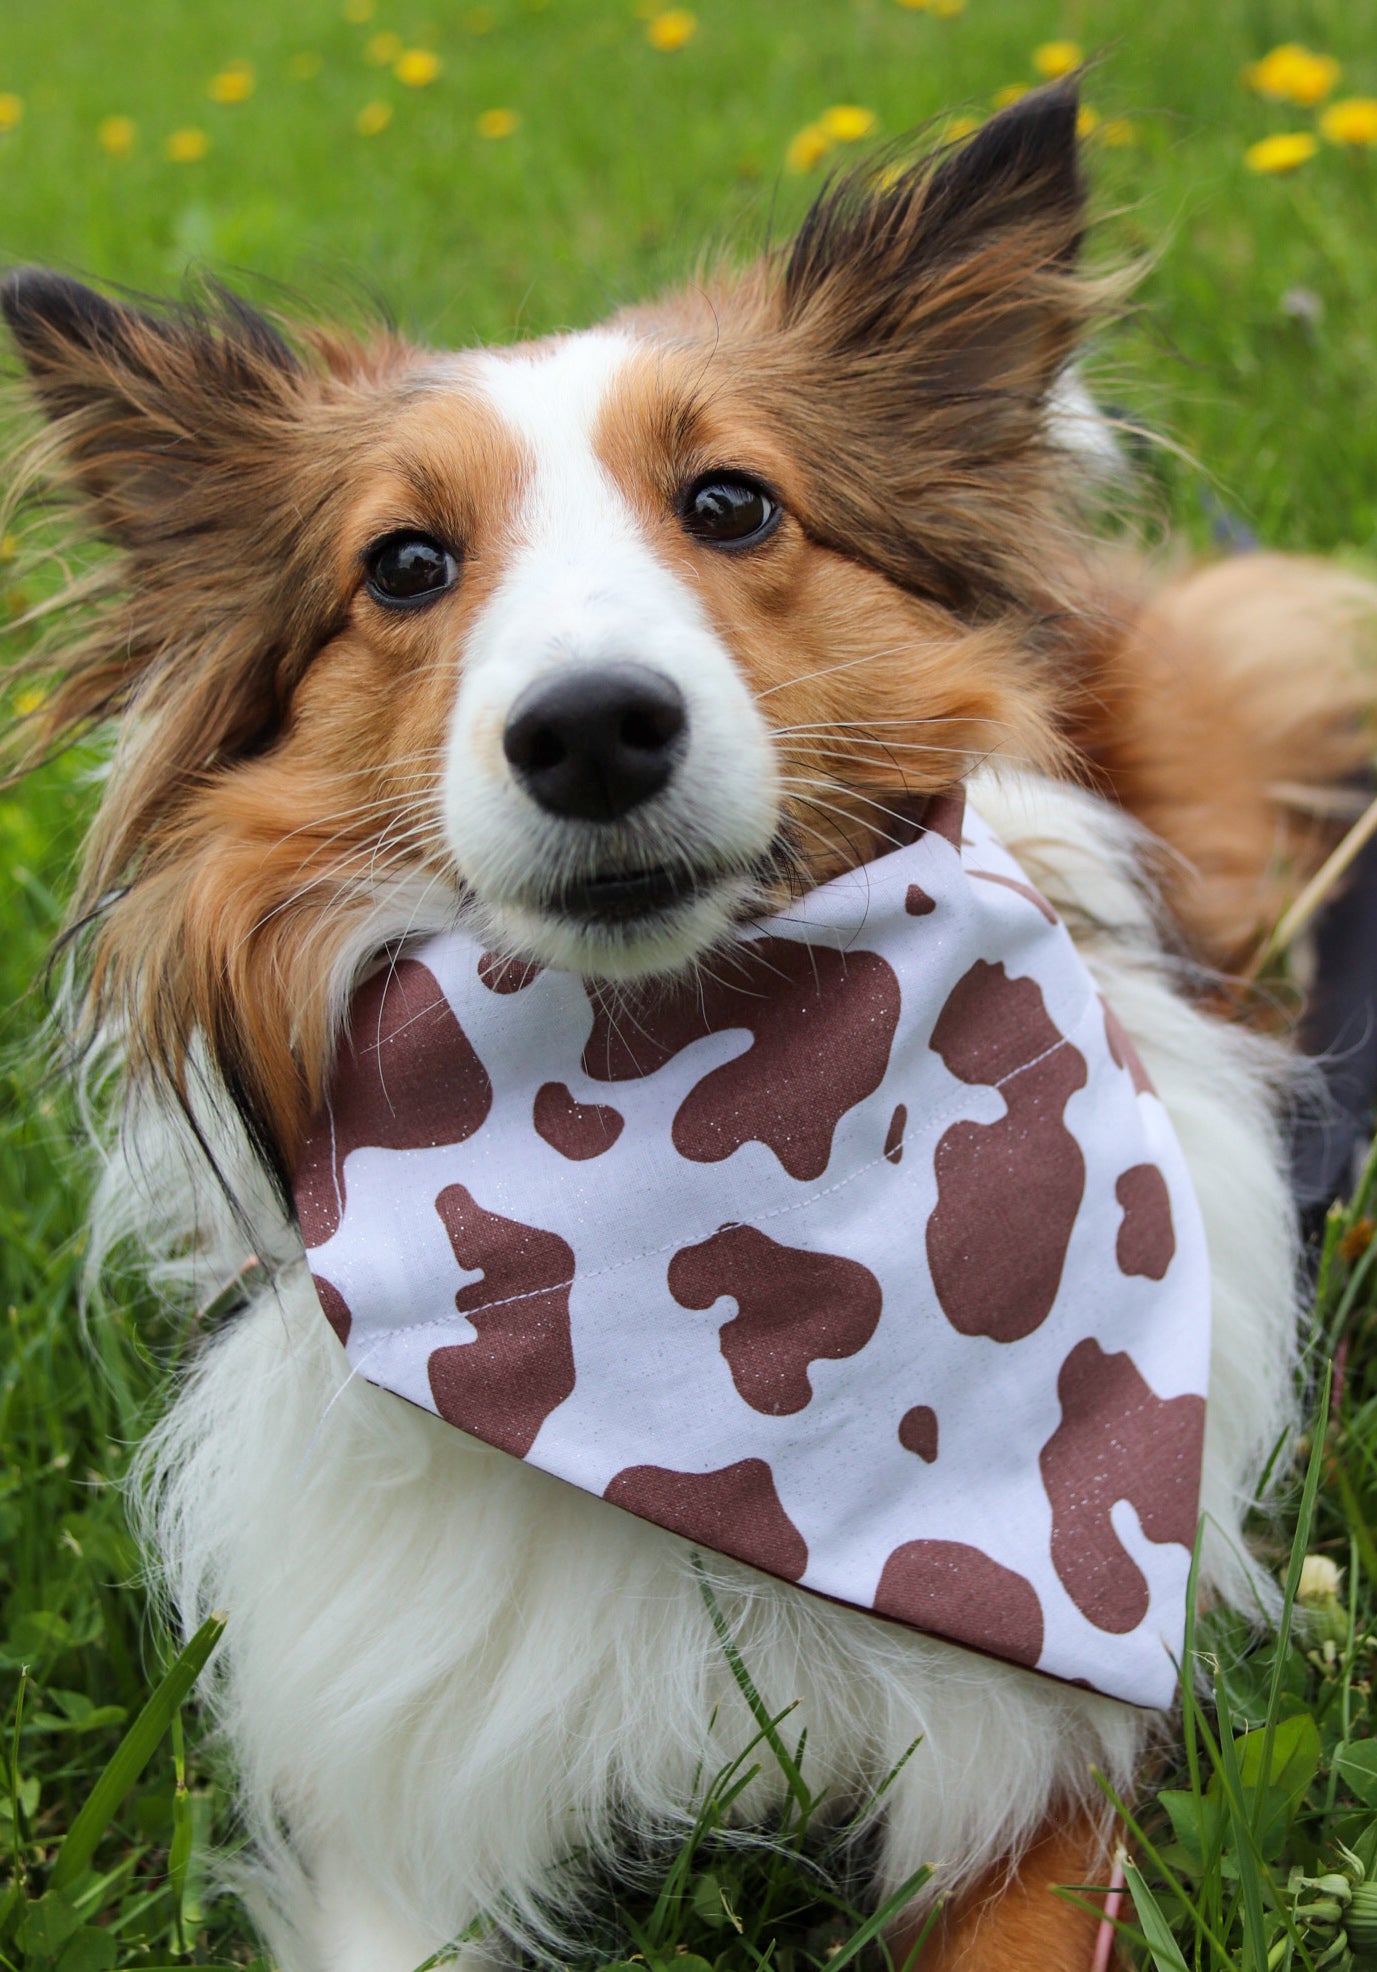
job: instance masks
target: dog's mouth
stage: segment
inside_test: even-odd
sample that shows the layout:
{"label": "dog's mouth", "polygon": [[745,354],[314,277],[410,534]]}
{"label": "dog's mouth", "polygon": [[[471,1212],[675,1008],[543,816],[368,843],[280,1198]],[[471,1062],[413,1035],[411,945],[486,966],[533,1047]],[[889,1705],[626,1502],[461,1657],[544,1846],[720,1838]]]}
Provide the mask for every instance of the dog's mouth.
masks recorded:
{"label": "dog's mouth", "polygon": [[721,881],[722,872],[665,864],[587,875],[567,883],[552,900],[552,908],[562,917],[587,925],[624,925],[658,917],[687,902]]}
{"label": "dog's mouth", "polygon": [[680,972],[743,926],[757,922],[782,905],[791,888],[790,864],[779,842],[762,854],[738,859],[669,857],[662,860],[612,859],[561,878],[495,908],[479,899],[478,935],[492,949],[542,965],[595,978],[625,980]]}

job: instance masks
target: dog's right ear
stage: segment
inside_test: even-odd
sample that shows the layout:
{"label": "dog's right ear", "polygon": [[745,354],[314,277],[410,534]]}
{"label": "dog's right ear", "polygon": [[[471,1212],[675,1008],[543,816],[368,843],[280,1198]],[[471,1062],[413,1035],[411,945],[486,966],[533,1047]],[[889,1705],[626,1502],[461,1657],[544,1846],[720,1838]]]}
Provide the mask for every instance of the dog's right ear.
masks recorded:
{"label": "dog's right ear", "polygon": [[[279,726],[294,687],[340,614],[339,504],[373,424],[380,390],[402,347],[384,337],[371,346],[304,335],[301,356],[265,317],[225,289],[207,283],[194,300],[165,307],[112,300],[66,276],[25,268],[0,282],[0,305],[46,429],[14,456],[7,493],[13,508],[35,494],[46,512],[55,501],[79,508],[75,539],[94,533],[117,552],[43,606],[43,632],[15,669],[45,677],[43,706],[15,737],[22,764],[137,703],[144,728],[159,723],[162,759],[200,764],[259,749]],[[52,553],[47,525],[36,534],[36,553]]]}
{"label": "dog's right ear", "polygon": [[265,317],[221,288],[208,289],[205,300],[160,313],[112,300],[73,279],[36,267],[12,271],[0,285],[0,306],[40,407],[56,428],[57,445],[102,534],[133,553],[211,517],[199,512],[208,493],[223,504],[228,471],[241,478],[263,468],[301,403],[309,372]]}

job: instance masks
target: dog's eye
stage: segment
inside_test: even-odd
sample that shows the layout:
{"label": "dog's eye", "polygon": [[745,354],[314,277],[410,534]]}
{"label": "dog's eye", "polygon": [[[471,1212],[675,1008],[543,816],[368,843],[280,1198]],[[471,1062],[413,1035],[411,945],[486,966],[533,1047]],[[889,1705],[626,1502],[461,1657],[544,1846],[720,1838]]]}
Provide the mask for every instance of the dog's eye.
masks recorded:
{"label": "dog's eye", "polygon": [[692,537],[721,546],[744,547],[762,541],[773,531],[782,513],[781,505],[763,485],[743,474],[705,474],[690,485],[681,501],[680,512],[683,526]]}
{"label": "dog's eye", "polygon": [[390,606],[410,606],[424,603],[451,586],[459,575],[457,558],[437,540],[422,533],[398,532],[374,544],[364,556],[367,585],[375,600]]}

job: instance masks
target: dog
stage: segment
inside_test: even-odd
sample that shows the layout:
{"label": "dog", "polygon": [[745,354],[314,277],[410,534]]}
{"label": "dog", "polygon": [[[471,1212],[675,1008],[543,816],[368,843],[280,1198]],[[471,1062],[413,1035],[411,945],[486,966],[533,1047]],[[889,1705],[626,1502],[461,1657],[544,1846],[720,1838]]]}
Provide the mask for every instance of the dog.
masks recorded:
{"label": "dog", "polygon": [[[961,786],[1061,922],[1152,1080],[1190,1174],[1210,1263],[1214,1329],[1201,1490],[1201,1596],[1256,1616],[1271,1592],[1241,1530],[1296,1399],[1298,1238],[1282,1137],[1295,1057],[1227,988],[1336,839],[1332,797],[1364,766],[1362,641],[1377,593],[1334,567],[1267,554],[1175,571],[1097,539],[1088,498],[1116,452],[1076,377],[1079,346],[1117,291],[1080,265],[1086,210],[1073,81],[1026,95],[959,147],[829,184],[787,246],[590,330],[458,355],[305,329],[290,338],[230,294],[152,310],[32,269],[6,279],[3,311],[45,427],[15,471],[15,498],[57,489],[78,533],[106,543],[44,646],[48,693],[24,734],[33,756],[95,728],[114,732],[72,915],[70,1019],[87,1074],[113,1069],[121,1096],[94,1209],[97,1256],[133,1238],[166,1291],[196,1306],[253,1267],[245,1306],[203,1345],[141,1457],[137,1509],[181,1621],[230,1612],[207,1701],[235,1762],[254,1861],[246,1895],[283,1972],[408,1972],[495,1912],[509,1935],[558,1951],[547,1891],[560,1860],[677,1824],[697,1785],[752,1729],[701,1598],[702,1568],[766,1702],[798,1705],[814,1787],[865,1802],[918,1741],[875,1812],[877,1898],[930,1862],[943,1906],[923,1966],[1085,1972],[1095,1923],[1049,1886],[1107,1880],[1108,1825],[1096,1774],[1130,1794],[1166,1715],[883,1620],[689,1543],[352,1375],[312,1288],[291,1195],[360,981],[456,926],[500,959],[629,991],[702,973],[761,921],[888,850],[899,818]],[[767,1825],[776,1801],[762,1775],[739,1812]]]}

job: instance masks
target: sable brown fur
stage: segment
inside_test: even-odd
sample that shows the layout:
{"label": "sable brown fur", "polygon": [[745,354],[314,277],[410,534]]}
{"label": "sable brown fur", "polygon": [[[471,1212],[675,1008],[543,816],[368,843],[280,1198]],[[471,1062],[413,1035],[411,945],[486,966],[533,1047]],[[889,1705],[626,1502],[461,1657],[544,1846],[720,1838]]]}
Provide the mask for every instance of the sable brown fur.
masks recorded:
{"label": "sable brown fur", "polygon": [[1091,767],[1093,784],[1109,791],[1173,852],[1158,864],[1164,896],[1189,948],[1225,974],[1246,973],[1264,938],[1338,837],[1328,791],[1351,792],[1361,805],[1375,742],[1377,588],[1358,574],[1315,559],[1256,553],[1181,573],[1165,584],[1149,585],[1146,569],[1112,558],[1101,573],[1117,599],[1104,613],[1115,633],[1101,643],[1088,639],[1080,660],[1080,700],[1071,699],[1067,725],[1078,754]]}
{"label": "sable brown fur", "polygon": [[[975,1885],[941,1915],[920,1956],[923,1972],[1089,1972],[1096,1948],[1098,1920],[1085,1906],[1057,1893],[1060,1886],[1080,1890],[1110,1881],[1111,1868],[1102,1817],[1068,1807],[1063,1818],[1053,1818],[1013,1871],[999,1870]],[[901,1964],[913,1941],[900,1935],[891,1942],[894,1960]],[[1115,1969],[1123,1965],[1117,1954],[1111,1962]]]}
{"label": "sable brown fur", "polygon": [[315,356],[295,353],[263,317],[221,289],[169,315],[114,304],[63,278],[25,271],[5,282],[3,309],[49,427],[21,464],[17,498],[36,483],[77,505],[87,529],[115,551],[73,588],[82,626],[61,619],[19,671],[39,673],[51,688],[25,734],[27,759],[114,718],[120,733],[73,907],[74,923],[92,923],[84,1010],[86,1031],[108,1026],[126,1036],[133,1075],[153,1074],[184,1096],[191,1037],[199,1031],[261,1149],[275,1155],[276,1135],[264,1084],[282,1071],[287,1035],[245,1032],[242,1009],[228,999],[229,978],[196,935],[198,911],[217,911],[193,817],[225,773],[269,744],[284,722],[296,683],[339,619],[339,490],[386,427],[387,400],[379,382],[394,365],[386,340],[368,351],[334,338]]}
{"label": "sable brown fur", "polygon": [[1057,617],[1073,600],[1078,547],[1067,457],[1047,441],[1045,392],[1091,323],[1112,307],[1123,283],[1081,273],[1076,259],[1087,216],[1075,145],[1076,88],[1064,85],[1037,93],[1020,119],[995,118],[966,145],[891,175],[866,166],[827,187],[790,247],[768,256],[742,278],[715,281],[627,319],[681,334],[703,355],[706,390],[732,408],[751,408],[785,443],[811,484],[806,521],[812,538],[971,621],[1015,614],[1051,642]]}

